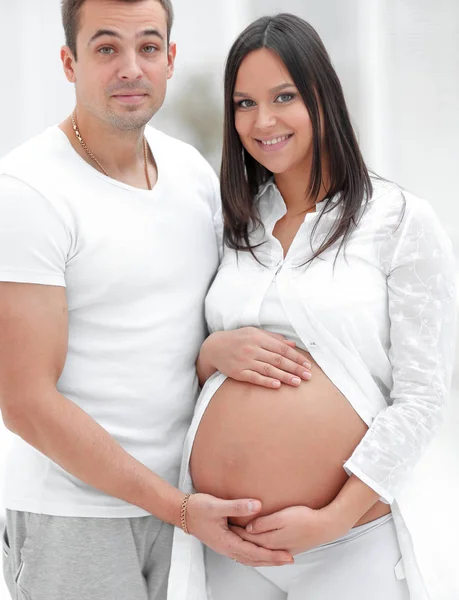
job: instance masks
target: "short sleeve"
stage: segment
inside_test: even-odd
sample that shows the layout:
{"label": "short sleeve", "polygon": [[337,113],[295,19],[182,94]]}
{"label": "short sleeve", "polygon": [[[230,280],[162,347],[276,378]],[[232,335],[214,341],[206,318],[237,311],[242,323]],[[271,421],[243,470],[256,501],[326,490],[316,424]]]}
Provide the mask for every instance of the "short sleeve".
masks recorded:
{"label": "short sleeve", "polygon": [[51,203],[34,189],[16,178],[1,174],[0,179],[0,281],[6,282],[27,283],[58,286],[65,287],[65,268],[71,241],[71,236],[65,223]]}
{"label": "short sleeve", "polygon": [[220,183],[218,178],[212,168],[211,180],[213,199],[213,223],[217,241],[220,260],[221,260],[223,251],[223,219],[221,203]]}
{"label": "short sleeve", "polygon": [[448,397],[454,358],[456,302],[456,272],[452,246],[431,207],[424,201],[413,199],[417,202],[407,203],[405,219],[395,235],[388,239],[381,249],[381,261],[389,266],[387,276],[390,328],[390,344],[389,357],[392,367],[393,384],[390,396],[390,405],[377,416],[345,467],[348,473],[353,473],[380,494],[381,498],[390,504],[394,500],[428,445],[443,419],[445,405]]}

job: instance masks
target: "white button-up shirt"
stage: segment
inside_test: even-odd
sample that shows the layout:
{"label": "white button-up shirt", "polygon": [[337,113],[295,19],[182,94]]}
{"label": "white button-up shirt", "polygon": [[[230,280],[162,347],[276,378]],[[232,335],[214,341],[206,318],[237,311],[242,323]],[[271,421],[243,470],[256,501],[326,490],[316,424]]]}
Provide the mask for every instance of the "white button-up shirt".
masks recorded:
{"label": "white button-up shirt", "polygon": [[[336,244],[311,263],[304,265],[336,222],[341,210],[338,197],[319,203],[316,212],[307,214],[285,258],[281,244],[272,234],[276,222],[286,214],[286,206],[273,180],[262,187],[256,200],[263,227],[256,228],[252,235],[253,244],[262,244],[256,251],[260,264],[247,252],[236,252],[225,247],[219,270],[206,299],[206,317],[210,331],[226,330],[259,325],[260,308],[265,294],[275,278],[280,299],[289,321],[303,343],[327,376],[345,396],[369,428],[367,433],[344,466],[348,473],[353,473],[379,494],[381,499],[391,504],[399,538],[412,600],[429,598],[420,576],[406,521],[397,501],[415,466],[440,424],[449,389],[453,362],[455,331],[455,269],[451,245],[430,205],[388,182],[373,179],[374,192],[345,248],[338,256]],[[206,598],[205,591],[193,582],[202,581],[197,545],[189,554],[191,570],[198,578],[190,577],[185,595],[174,594],[173,573],[186,542],[177,531],[171,580],[170,599]],[[191,489],[188,460],[197,425],[221,375],[217,375],[204,387],[185,446],[181,483],[183,489]]]}

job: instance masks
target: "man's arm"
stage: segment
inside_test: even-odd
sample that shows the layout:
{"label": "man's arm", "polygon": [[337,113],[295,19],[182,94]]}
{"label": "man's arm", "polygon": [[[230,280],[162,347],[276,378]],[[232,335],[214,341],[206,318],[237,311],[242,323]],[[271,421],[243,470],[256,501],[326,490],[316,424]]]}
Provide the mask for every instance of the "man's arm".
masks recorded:
{"label": "man's arm", "polygon": [[67,347],[68,325],[65,288],[59,287],[10,283],[0,283],[0,404],[6,427],[79,479],[110,495],[139,506],[170,523],[179,524],[182,493],[155,475],[125,451],[110,435],[79,407],[57,391],[56,385],[65,364]]}
{"label": "man's arm", "polygon": [[[65,289],[61,287],[28,284],[0,283],[0,406],[6,427],[80,480],[110,495],[142,508],[166,522],[180,527],[180,510],[184,495],[151,471],[128,453],[82,409],[58,392],[56,385],[65,365],[68,337],[68,319]],[[242,541],[227,528],[226,517],[234,513],[243,514],[257,513],[260,507],[258,502],[251,508],[248,500],[225,501],[197,493],[188,504],[194,534],[216,550],[248,564],[279,564],[291,559],[286,552],[272,553]]]}

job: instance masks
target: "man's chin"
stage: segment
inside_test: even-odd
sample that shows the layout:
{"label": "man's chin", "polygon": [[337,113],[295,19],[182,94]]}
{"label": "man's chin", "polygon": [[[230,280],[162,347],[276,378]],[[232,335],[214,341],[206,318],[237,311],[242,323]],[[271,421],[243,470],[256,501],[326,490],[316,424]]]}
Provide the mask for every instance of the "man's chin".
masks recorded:
{"label": "man's chin", "polygon": [[109,114],[109,123],[116,128],[125,131],[129,131],[139,129],[145,126],[152,118],[155,111],[148,111],[130,108],[123,111],[123,114]]}

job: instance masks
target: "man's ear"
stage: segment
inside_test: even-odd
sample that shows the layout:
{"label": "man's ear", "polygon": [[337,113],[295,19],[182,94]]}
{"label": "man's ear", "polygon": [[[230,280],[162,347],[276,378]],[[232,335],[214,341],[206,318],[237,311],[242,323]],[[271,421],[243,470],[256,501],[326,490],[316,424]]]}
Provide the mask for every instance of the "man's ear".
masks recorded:
{"label": "man's ear", "polygon": [[63,46],[61,49],[60,55],[63,66],[64,72],[68,81],[72,83],[76,83],[76,77],[74,69],[74,64],[76,60],[74,57],[72,52],[68,46]]}
{"label": "man's ear", "polygon": [[168,54],[168,63],[167,76],[169,80],[173,75],[177,50],[177,47],[175,42],[171,42],[169,43]]}

